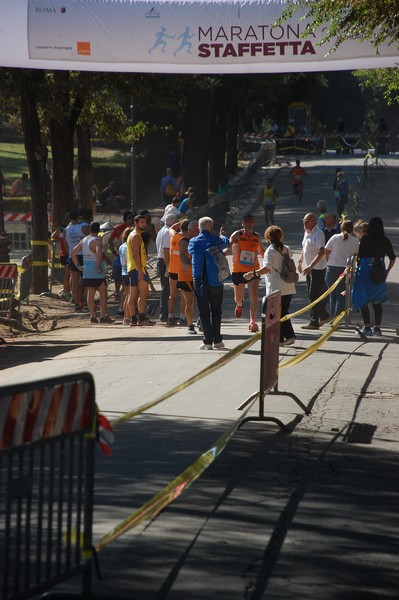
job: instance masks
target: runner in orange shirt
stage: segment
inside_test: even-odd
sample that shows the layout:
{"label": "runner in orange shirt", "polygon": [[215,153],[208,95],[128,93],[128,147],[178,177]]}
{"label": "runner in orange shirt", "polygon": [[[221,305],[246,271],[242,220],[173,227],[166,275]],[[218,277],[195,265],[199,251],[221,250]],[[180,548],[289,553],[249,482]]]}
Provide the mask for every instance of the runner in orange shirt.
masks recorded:
{"label": "runner in orange shirt", "polygon": [[255,221],[254,217],[249,214],[243,217],[242,221],[243,229],[238,230],[231,235],[230,240],[230,244],[233,256],[232,279],[234,286],[235,314],[238,319],[242,316],[245,284],[248,284],[248,289],[250,301],[250,319],[249,330],[252,332],[258,332],[259,328],[256,322],[258,307],[258,294],[260,277],[254,274],[254,278],[248,282],[244,277],[244,273],[250,271],[254,271],[259,268],[258,254],[263,257],[264,251],[261,235],[253,230]]}

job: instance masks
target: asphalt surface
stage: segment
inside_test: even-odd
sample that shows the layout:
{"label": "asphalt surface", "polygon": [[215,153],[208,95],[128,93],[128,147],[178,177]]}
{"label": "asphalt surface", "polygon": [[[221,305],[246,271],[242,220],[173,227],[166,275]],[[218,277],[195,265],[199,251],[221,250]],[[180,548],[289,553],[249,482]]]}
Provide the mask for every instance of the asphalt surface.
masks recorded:
{"label": "asphalt surface", "polygon": [[[323,346],[303,362],[280,371],[279,390],[295,394],[312,411],[308,417],[289,396],[267,396],[264,413],[278,418],[291,428],[289,435],[270,423],[247,423],[233,435],[225,450],[204,473],[148,526],[142,525],[124,534],[99,553],[102,580],[93,579],[94,592],[109,598],[191,600],[314,599],[338,600],[398,598],[399,582],[397,551],[399,539],[397,456],[399,439],[398,342],[399,267],[397,263],[388,280],[389,300],[384,307],[383,337],[364,341],[353,328],[337,330]],[[93,536],[95,543],[206,452],[239,419],[238,405],[259,387],[260,342],[221,369],[136,418],[115,427],[115,447],[111,459],[97,455]],[[171,330],[158,324],[150,330],[130,331],[120,325],[89,328],[84,320],[78,334],[72,330],[56,331],[20,343],[1,351],[3,384],[87,369],[94,374],[99,408],[112,419],[154,399],[220,358],[225,352],[200,352],[199,341],[178,328]],[[354,188],[363,163],[359,156],[303,158],[308,175],[301,207],[292,195],[286,162],[272,169],[280,195],[275,221],[284,228],[287,242],[298,256],[303,234],[301,219],[321,198],[333,206],[332,181],[336,165],[344,168]],[[360,192],[361,206],[359,217],[381,216],[397,253],[399,246],[399,220],[397,204],[399,185],[399,157],[391,157],[371,168],[372,179]],[[240,320],[234,318],[231,286],[226,286],[222,332],[228,350],[248,339],[248,314]],[[313,344],[321,333],[299,329],[308,320],[306,314],[293,322],[298,338],[295,346],[280,349],[280,361],[295,356]],[[307,304],[305,282],[300,281],[292,306],[293,311]],[[255,199],[241,210],[255,212],[259,231],[263,231],[263,214]],[[360,315],[352,314],[353,325],[360,325]],[[62,589],[77,589],[73,581]],[[257,415],[257,403],[249,414]]]}

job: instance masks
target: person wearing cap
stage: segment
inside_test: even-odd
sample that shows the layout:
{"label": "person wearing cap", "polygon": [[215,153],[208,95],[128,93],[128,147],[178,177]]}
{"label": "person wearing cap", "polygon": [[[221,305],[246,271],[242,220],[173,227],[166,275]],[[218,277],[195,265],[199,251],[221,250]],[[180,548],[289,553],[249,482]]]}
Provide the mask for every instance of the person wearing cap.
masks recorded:
{"label": "person wearing cap", "polygon": [[259,277],[254,277],[250,282],[244,278],[244,274],[249,271],[254,271],[259,268],[258,254],[263,258],[264,252],[261,235],[254,231],[254,226],[255,220],[252,214],[248,214],[243,216],[242,222],[243,228],[234,232],[230,238],[230,245],[233,255],[232,278],[234,286],[235,316],[238,318],[242,317],[245,288],[247,283],[250,302],[250,306],[249,310],[250,316],[249,331],[253,332],[257,332],[259,328],[256,322],[258,307],[258,303]]}
{"label": "person wearing cap", "polygon": [[157,257],[157,272],[160,279],[161,288],[160,307],[160,321],[167,323],[169,317],[168,310],[168,302],[170,293],[169,278],[170,248],[170,234],[169,229],[177,220],[173,214],[167,214],[165,217],[165,223],[158,232],[156,239]]}
{"label": "person wearing cap", "polygon": [[[71,277],[71,291],[75,306],[75,312],[82,312],[83,304],[83,294],[82,269],[78,269],[75,263],[72,259],[72,251],[79,243],[83,238],[89,234],[89,227],[88,223],[79,221],[79,212],[73,209],[69,214],[70,223],[68,225],[65,229],[65,244],[68,251],[69,259],[69,266]],[[81,268],[83,266],[83,255],[81,250],[77,255],[76,260]]]}

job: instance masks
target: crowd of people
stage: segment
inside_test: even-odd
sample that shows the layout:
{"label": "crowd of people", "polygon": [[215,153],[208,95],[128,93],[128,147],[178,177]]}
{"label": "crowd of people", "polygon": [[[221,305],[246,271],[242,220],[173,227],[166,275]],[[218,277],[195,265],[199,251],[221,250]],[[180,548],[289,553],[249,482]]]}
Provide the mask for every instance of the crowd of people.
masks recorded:
{"label": "crowd of people", "polygon": [[[125,210],[122,222],[113,229],[104,249],[99,224],[74,210],[69,215],[69,224],[53,233],[53,239],[59,238],[61,246],[61,262],[65,268],[64,292],[71,292],[76,313],[83,311],[83,288],[87,293],[87,305],[91,323],[113,323],[107,312],[106,270],[113,257],[112,275],[115,285],[115,296],[119,301],[118,315],[122,316],[124,326],[151,326],[156,323],[149,317],[147,304],[151,282],[147,270],[148,245],[152,240],[156,247],[156,267],[160,285],[159,321],[167,327],[185,326],[188,334],[195,335],[202,331],[201,350],[224,349],[221,331],[224,286],[211,283],[207,276],[206,253],[211,246],[231,255],[234,315],[239,320],[246,311],[249,319],[248,330],[253,333],[258,331],[259,280],[264,276],[266,295],[278,290],[281,294],[281,317],[288,315],[292,298],[296,291],[296,283],[282,279],[282,268],[286,256],[293,258],[292,248],[285,244],[283,228],[274,223],[274,210],[279,194],[271,178],[267,179],[261,200],[264,209],[266,229],[263,235],[255,229],[255,216],[248,213],[243,216],[240,228],[227,237],[223,229],[217,232],[210,216],[195,220],[195,192],[190,186],[182,193],[173,175],[168,169],[161,188],[165,204],[159,230],[155,229],[148,210],[135,215]],[[326,201],[317,202],[318,214],[310,212],[303,216],[303,236],[297,270],[306,280],[310,319],[303,329],[317,330],[344,312],[347,303],[344,272],[352,256],[358,256],[351,300],[353,307],[360,310],[364,323],[362,333],[367,336],[381,334],[382,304],[387,298],[386,279],[396,260],[390,240],[385,235],[382,220],[378,217],[354,223],[345,217],[344,209],[347,202],[348,186],[342,170],[336,169],[333,188],[336,200],[336,211],[328,211]],[[293,190],[301,203],[306,173],[298,160],[291,172]],[[285,346],[295,344],[296,336],[291,320],[282,321],[280,332],[280,345]],[[97,291],[100,298],[98,319],[94,298]],[[338,281],[338,285],[322,300],[317,300]],[[249,299],[248,309],[243,309],[246,286]],[[194,318],[196,303],[199,320]],[[374,311],[371,318],[369,303]],[[385,256],[390,263],[385,267]]]}

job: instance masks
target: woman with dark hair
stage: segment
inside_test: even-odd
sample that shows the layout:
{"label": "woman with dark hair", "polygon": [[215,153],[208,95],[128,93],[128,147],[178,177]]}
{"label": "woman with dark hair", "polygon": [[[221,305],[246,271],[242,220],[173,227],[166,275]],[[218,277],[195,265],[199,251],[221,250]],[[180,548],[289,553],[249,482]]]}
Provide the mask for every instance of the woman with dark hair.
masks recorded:
{"label": "woman with dark hair", "polygon": [[[361,331],[365,336],[382,335],[380,327],[382,319],[382,303],[387,300],[387,289],[386,278],[393,267],[396,259],[391,242],[385,235],[383,223],[381,217],[374,217],[368,222],[367,234],[362,237],[359,245],[358,262],[352,294],[352,303],[354,308],[360,309],[363,318],[364,326]],[[369,303],[372,304],[374,315],[374,327],[371,326]],[[385,265],[385,255],[390,259],[387,269]]]}
{"label": "woman with dark hair", "polygon": [[[296,293],[295,283],[288,283],[281,278],[280,273],[282,269],[283,256],[286,252],[292,258],[292,250],[283,243],[284,237],[283,231],[279,226],[272,225],[267,228],[265,232],[265,240],[269,245],[265,252],[263,259],[263,267],[256,270],[245,273],[244,278],[248,280],[254,277],[258,277],[265,274],[266,292],[267,296],[278,289],[281,293],[281,310],[280,319],[288,314],[292,295]],[[297,339],[290,319],[281,323],[280,332],[280,346],[293,345]]]}
{"label": "woman with dark hair", "polygon": [[[340,225],[341,233],[333,235],[328,241],[325,247],[326,252],[327,264],[325,279],[327,287],[329,289],[343,272],[347,265],[348,259],[358,252],[359,241],[353,233],[353,222],[346,220]],[[338,285],[330,294],[330,314],[332,318],[340,314],[345,308],[345,297],[342,295],[345,290],[345,278],[343,277]]]}

